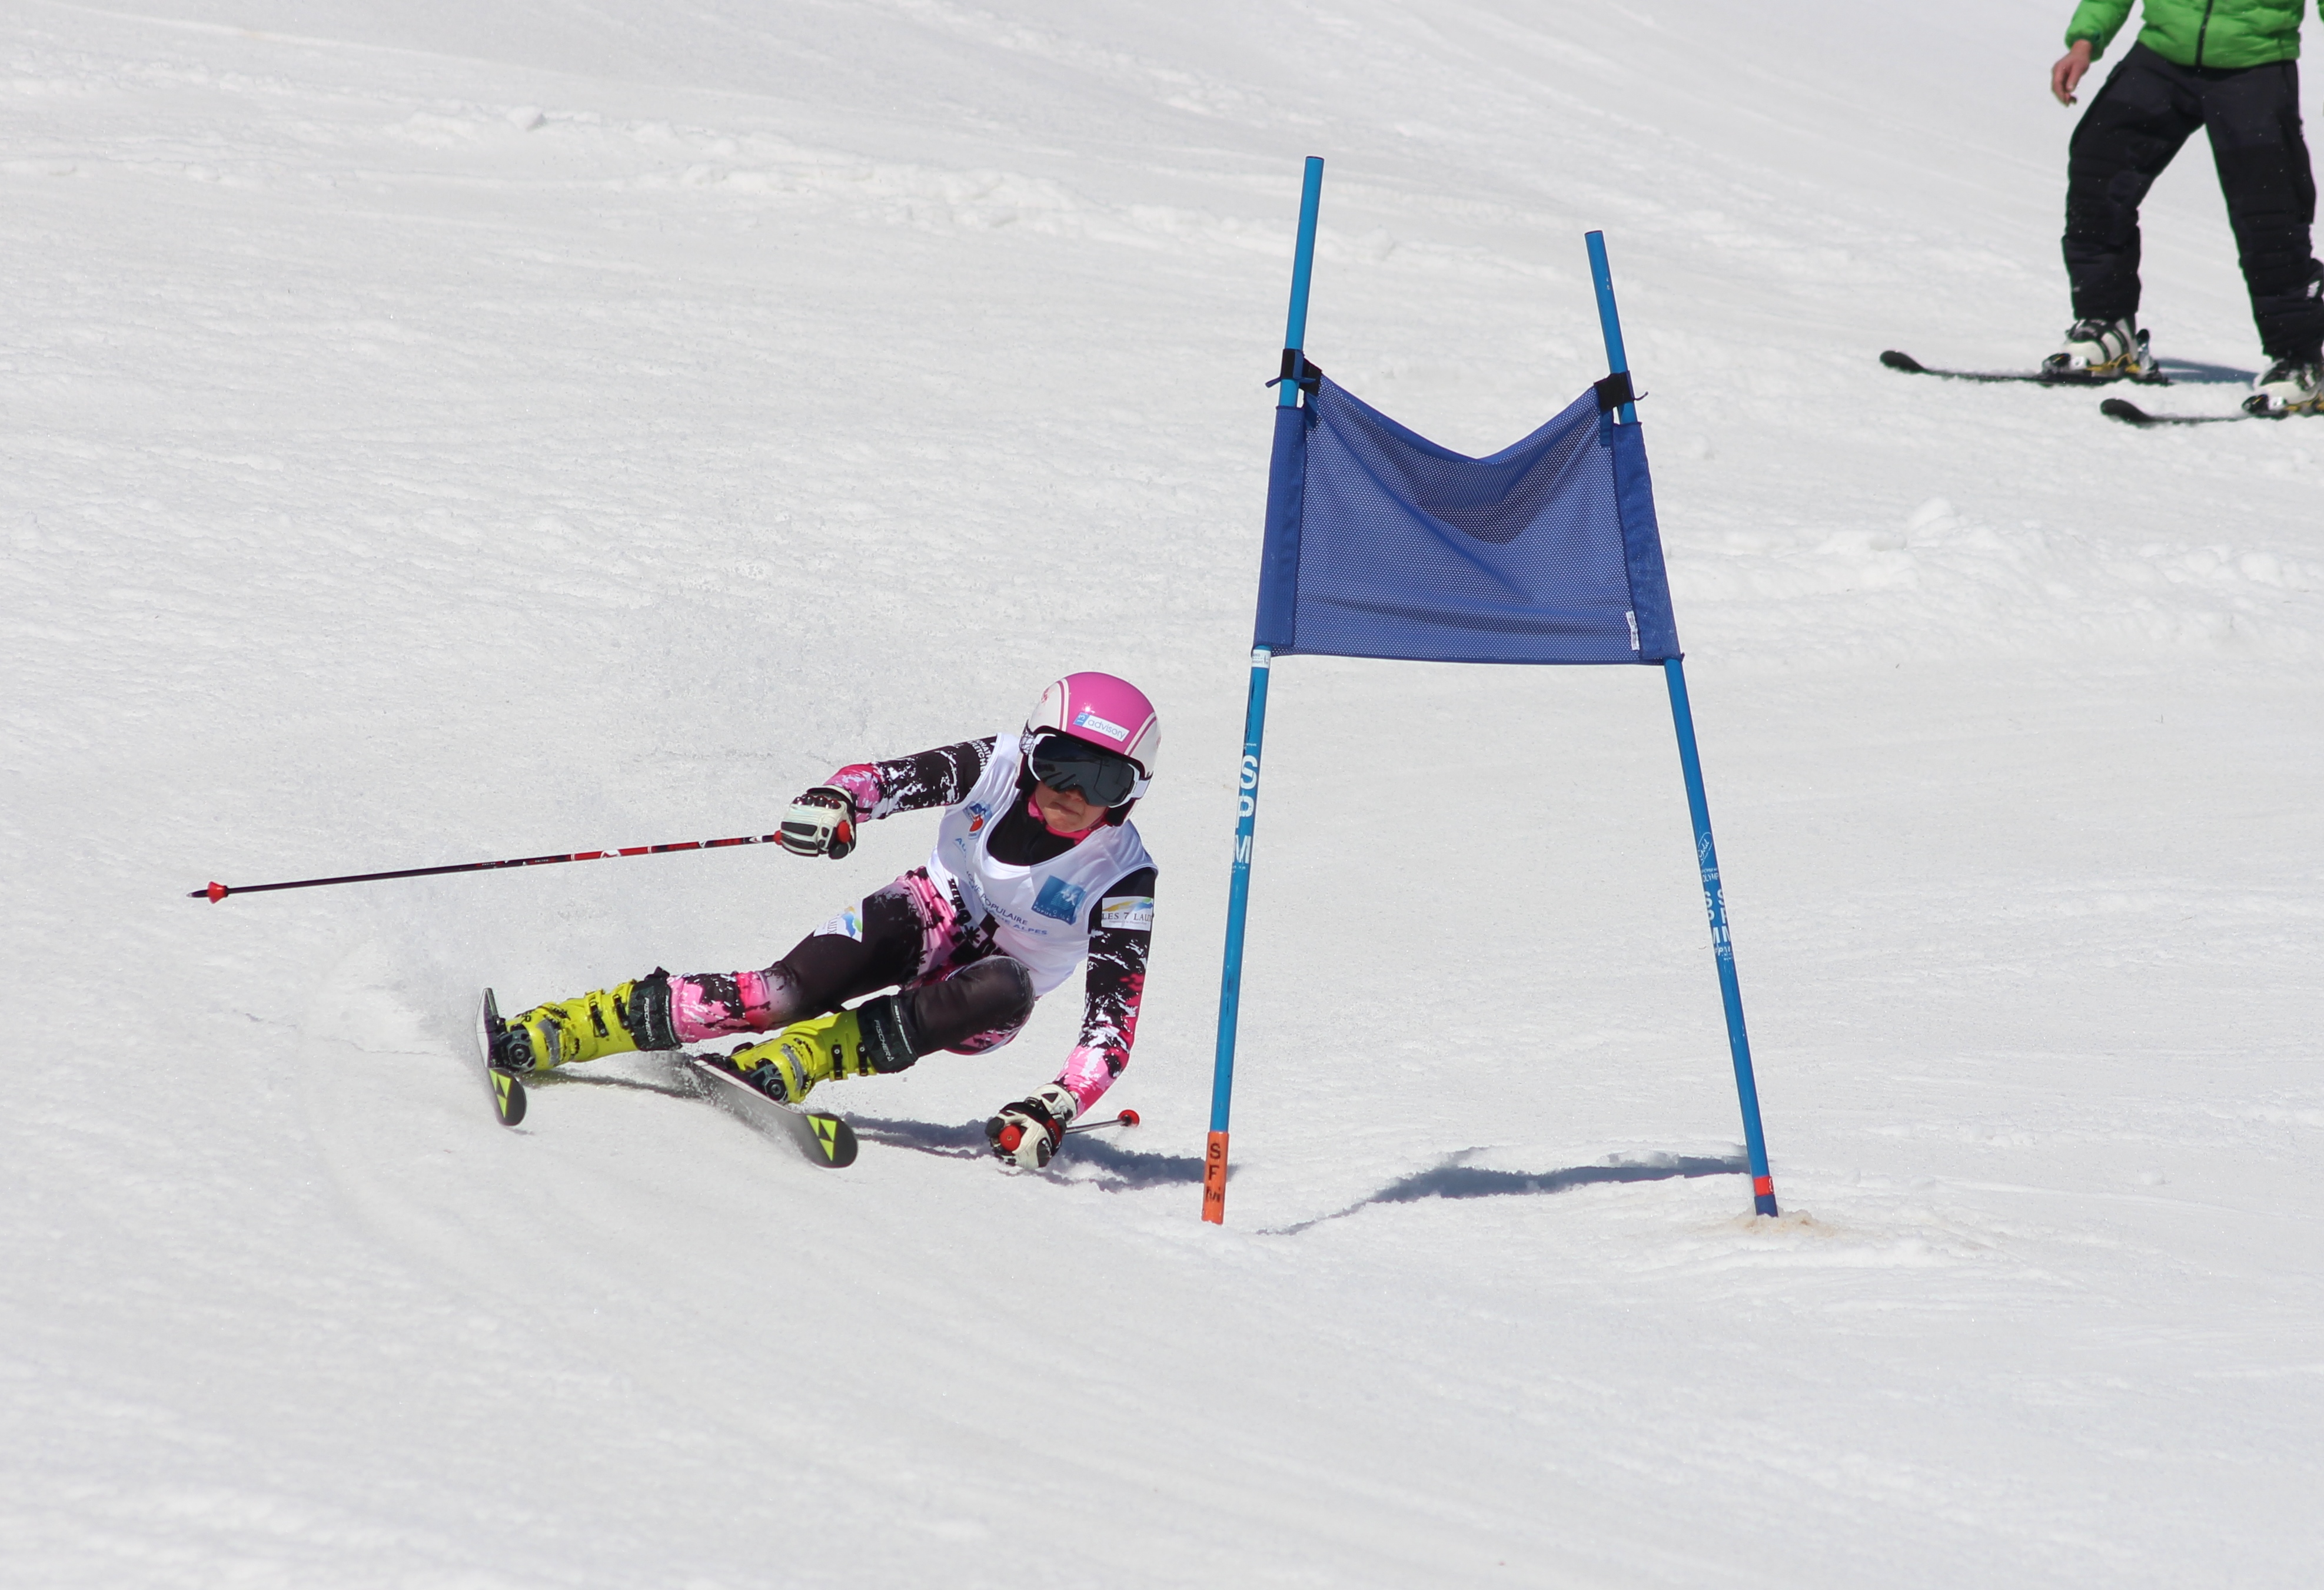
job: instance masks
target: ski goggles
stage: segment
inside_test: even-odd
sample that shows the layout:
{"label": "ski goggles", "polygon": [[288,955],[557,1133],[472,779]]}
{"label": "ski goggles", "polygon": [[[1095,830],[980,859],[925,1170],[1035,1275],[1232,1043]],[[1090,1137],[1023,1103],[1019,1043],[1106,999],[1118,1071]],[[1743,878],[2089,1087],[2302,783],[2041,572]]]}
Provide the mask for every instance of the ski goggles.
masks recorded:
{"label": "ski goggles", "polygon": [[1102,807],[1114,808],[1130,800],[1141,776],[1135,763],[1125,758],[1064,735],[1050,734],[1036,741],[1028,757],[1035,780],[1056,791],[1077,793]]}

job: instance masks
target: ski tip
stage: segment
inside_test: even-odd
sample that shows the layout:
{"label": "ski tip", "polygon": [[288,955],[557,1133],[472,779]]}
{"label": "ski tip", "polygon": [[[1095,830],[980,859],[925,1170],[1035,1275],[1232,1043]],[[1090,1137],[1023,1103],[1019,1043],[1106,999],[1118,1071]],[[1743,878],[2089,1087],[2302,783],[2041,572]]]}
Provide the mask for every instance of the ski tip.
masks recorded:
{"label": "ski tip", "polygon": [[527,1102],[527,1090],[513,1074],[491,1067],[487,1076],[493,1088],[498,1118],[503,1126],[515,1127],[524,1120]]}
{"label": "ski tip", "polygon": [[853,1164],[857,1158],[858,1143],[854,1133],[847,1123],[829,1114],[803,1112],[808,1123],[815,1148],[821,1151],[824,1163],[833,1169],[843,1169]]}
{"label": "ski tip", "polygon": [[2099,406],[2101,413],[2108,417],[2135,426],[2146,427],[2155,423],[2155,418],[2126,399],[2110,397],[2102,401]]}
{"label": "ski tip", "polygon": [[710,1083],[707,1096],[757,1129],[777,1122],[796,1142],[810,1163],[838,1169],[854,1163],[859,1150],[855,1133],[846,1121],[830,1113],[782,1103],[761,1092],[740,1073],[719,1063],[723,1057],[686,1050],[680,1058],[688,1070]]}
{"label": "ski tip", "polygon": [[1925,373],[1925,366],[1910,356],[1898,350],[1892,349],[1882,352],[1879,356],[1879,361],[1885,367],[1906,373]]}
{"label": "ski tip", "polygon": [[477,1024],[479,1056],[497,1117],[503,1126],[514,1127],[523,1121],[527,1105],[526,1089],[517,1075],[493,1064],[493,1040],[502,1027],[493,990],[488,987],[482,991]]}

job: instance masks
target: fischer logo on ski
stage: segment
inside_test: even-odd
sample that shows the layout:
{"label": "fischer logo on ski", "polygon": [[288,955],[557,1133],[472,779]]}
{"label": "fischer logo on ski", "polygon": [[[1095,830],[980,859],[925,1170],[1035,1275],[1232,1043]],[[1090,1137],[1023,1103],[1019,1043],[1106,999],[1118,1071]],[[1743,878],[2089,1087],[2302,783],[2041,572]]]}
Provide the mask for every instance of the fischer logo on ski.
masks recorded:
{"label": "fischer logo on ski", "polygon": [[705,1096],[761,1130],[778,1128],[796,1144],[809,1162],[837,1169],[852,1164],[857,1157],[858,1142],[851,1125],[837,1116],[784,1105],[770,1097],[734,1073],[715,1063],[715,1058],[687,1052],[680,1057],[694,1074],[714,1082]]}

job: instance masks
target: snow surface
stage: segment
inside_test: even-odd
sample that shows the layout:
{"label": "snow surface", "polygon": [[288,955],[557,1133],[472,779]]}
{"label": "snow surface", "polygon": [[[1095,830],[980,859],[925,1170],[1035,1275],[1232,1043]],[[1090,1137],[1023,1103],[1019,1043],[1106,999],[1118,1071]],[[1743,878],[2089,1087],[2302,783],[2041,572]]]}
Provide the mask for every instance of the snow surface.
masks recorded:
{"label": "snow surface", "polygon": [[[12,1585],[2299,1585],[2324,1558],[2324,1049],[2319,1049],[2324,424],[2131,432],[2081,393],[1950,386],[1881,370],[1879,348],[1987,366],[2029,362],[2069,317],[2054,250],[2070,116],[2043,94],[2060,5],[1336,0],[548,4],[548,0],[19,0],[0,14],[0,421],[8,1101],[0,1140],[0,1579]],[[1166,873],[1137,1063],[1111,1096],[1147,1123],[1033,1179],[977,1155],[981,1118],[1053,1072],[1075,1016],[1064,991],[1016,1048],[833,1090],[867,1144],[836,1176],[684,1097],[644,1058],[539,1092],[523,1131],[495,1126],[466,1056],[475,986],[528,1003],[646,971],[752,966],[926,849],[927,818],[883,824],[843,869],[752,849],[198,903],[193,886],[769,830],[783,800],[842,761],[1001,728],[1069,667],[1127,672],[1160,700],[1168,758],[1139,821]],[[1479,453],[1514,440],[1603,371],[1580,235],[1607,230],[1640,385],[1784,1217],[1754,1222],[1661,681],[1651,670],[1469,670],[1293,659],[1276,674],[1226,1228],[1196,1218],[1243,676],[1299,158],[1328,157],[1310,351],[1346,385],[1436,439]],[[2257,356],[2206,153],[2192,147],[2152,200],[2146,319],[2188,380],[2153,406],[2227,410]]]}

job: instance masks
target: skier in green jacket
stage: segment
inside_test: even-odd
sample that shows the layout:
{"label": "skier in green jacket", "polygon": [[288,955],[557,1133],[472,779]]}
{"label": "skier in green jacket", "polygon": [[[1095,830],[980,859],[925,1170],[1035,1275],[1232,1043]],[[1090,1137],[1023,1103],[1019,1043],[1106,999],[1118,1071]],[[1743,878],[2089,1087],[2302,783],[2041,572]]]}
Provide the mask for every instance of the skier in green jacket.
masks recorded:
{"label": "skier in green jacket", "polygon": [[[2310,253],[2316,190],[2298,107],[2297,56],[2306,0],[2144,0],[2142,29],[2080,122],[2070,142],[2064,252],[2077,319],[2044,371],[2066,379],[2101,380],[2149,374],[2153,363],[2135,319],[2140,302],[2138,208],[2152,183],[2198,127],[2208,131],[2267,364],[2245,407],[2259,413],[2324,408],[2324,270]],[[2066,32],[2068,52],[2052,69],[2052,92],[2070,106],[2079,83],[2126,22],[2133,0],[2081,0]]]}

